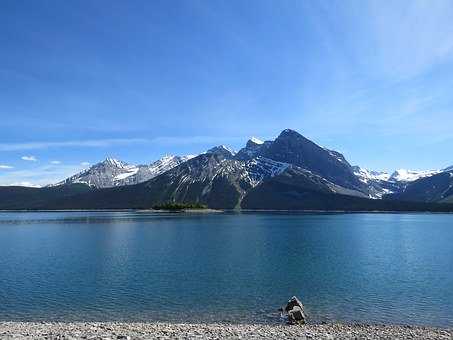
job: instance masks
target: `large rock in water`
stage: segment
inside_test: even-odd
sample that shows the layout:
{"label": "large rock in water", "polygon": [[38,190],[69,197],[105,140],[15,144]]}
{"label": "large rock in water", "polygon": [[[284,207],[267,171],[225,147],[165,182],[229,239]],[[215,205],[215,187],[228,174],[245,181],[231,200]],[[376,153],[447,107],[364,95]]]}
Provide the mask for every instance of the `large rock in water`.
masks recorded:
{"label": "large rock in water", "polygon": [[286,307],[285,305],[284,311],[287,313],[288,323],[291,324],[305,324],[306,320],[306,316],[305,316],[303,304],[301,302],[296,296],[293,296],[287,303]]}

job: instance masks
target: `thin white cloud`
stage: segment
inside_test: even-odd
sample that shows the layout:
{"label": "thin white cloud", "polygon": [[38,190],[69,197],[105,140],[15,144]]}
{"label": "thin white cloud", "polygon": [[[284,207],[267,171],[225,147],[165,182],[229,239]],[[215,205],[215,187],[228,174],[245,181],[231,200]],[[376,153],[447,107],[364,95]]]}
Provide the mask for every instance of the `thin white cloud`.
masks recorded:
{"label": "thin white cloud", "polygon": [[84,166],[88,166],[91,164],[88,162],[81,162],[80,165]]}
{"label": "thin white cloud", "polygon": [[157,137],[151,140],[152,143],[162,145],[169,145],[206,144],[226,144],[231,143],[240,142],[244,141],[244,137],[225,137],[203,136],[195,136],[187,137],[184,136],[180,137]]}
{"label": "thin white cloud", "polygon": [[37,158],[35,156],[31,155],[27,156],[22,156],[21,159],[25,161],[31,161],[36,162],[37,160]]}
{"label": "thin white cloud", "polygon": [[0,169],[13,169],[13,167],[12,166],[0,164]]}
{"label": "thin white cloud", "polygon": [[124,145],[138,143],[145,143],[149,141],[145,139],[137,139],[111,139],[89,140],[76,140],[55,142],[43,141],[32,142],[22,143],[0,143],[0,151],[12,151],[25,150],[46,149],[50,148],[73,147],[106,147],[118,145]]}
{"label": "thin white cloud", "polygon": [[0,151],[11,151],[30,150],[54,148],[81,147],[108,147],[120,145],[141,144],[146,144],[173,145],[196,144],[223,143],[243,141],[244,137],[225,137],[203,136],[176,137],[172,136],[162,136],[149,139],[140,138],[124,139],[110,139],[88,140],[78,140],[54,142],[42,141],[23,143],[0,143]]}
{"label": "thin white cloud", "polygon": [[61,164],[61,161],[55,160],[51,161],[50,163],[54,165],[58,165]]}
{"label": "thin white cloud", "polygon": [[24,181],[20,182],[16,182],[9,184],[6,185],[9,186],[18,186],[29,187],[38,188],[42,186],[38,185],[37,185],[27,181]]}
{"label": "thin white cloud", "polygon": [[[356,61],[362,62],[369,72],[383,73],[388,77],[395,79],[407,79],[423,73],[438,64],[453,59],[453,2],[446,0],[427,1],[423,0],[399,1],[384,2],[376,0],[363,3],[362,11],[356,13],[353,21],[357,32],[362,35],[366,35],[367,39],[362,39],[358,47],[357,56],[363,56]],[[363,57],[364,49],[371,54],[366,58]],[[351,5],[356,7],[357,3],[353,1]],[[356,42],[361,38],[355,35]]]}
{"label": "thin white cloud", "polygon": [[32,169],[18,169],[5,172],[0,172],[0,186],[5,185],[41,186],[44,186],[49,184],[56,183],[68,177],[69,177],[84,169],[80,164],[74,165],[66,165],[62,164],[57,166],[48,164],[35,167]]}

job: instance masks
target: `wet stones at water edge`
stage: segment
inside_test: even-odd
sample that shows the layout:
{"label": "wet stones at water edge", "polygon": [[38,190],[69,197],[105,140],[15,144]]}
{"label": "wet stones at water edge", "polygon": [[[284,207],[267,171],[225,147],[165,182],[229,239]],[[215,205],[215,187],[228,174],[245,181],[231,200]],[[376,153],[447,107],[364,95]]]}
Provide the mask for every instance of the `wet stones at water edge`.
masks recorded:
{"label": "wet stones at water edge", "polygon": [[293,324],[291,325],[298,324],[305,324],[306,322],[306,318],[303,305],[299,299],[295,296],[293,296],[287,303],[285,307],[279,308],[283,316],[285,312],[288,324]]}

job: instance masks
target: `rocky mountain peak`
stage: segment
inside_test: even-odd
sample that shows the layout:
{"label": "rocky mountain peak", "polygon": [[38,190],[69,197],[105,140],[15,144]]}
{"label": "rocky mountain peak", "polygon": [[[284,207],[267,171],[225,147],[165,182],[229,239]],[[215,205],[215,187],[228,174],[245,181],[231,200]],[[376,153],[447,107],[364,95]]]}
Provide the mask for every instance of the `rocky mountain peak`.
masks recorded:
{"label": "rocky mountain peak", "polygon": [[105,160],[100,163],[97,164],[100,164],[115,167],[120,168],[124,168],[128,166],[128,164],[127,163],[117,159],[109,157],[108,156]]}
{"label": "rocky mountain peak", "polygon": [[239,151],[235,156],[236,159],[241,160],[246,160],[259,156],[260,152],[274,142],[268,141],[264,142],[254,137],[252,137],[247,141],[246,146]]}
{"label": "rocky mountain peak", "polygon": [[224,145],[219,145],[208,150],[206,153],[211,154],[218,154],[223,156],[227,158],[233,157],[236,153],[231,149],[228,147]]}
{"label": "rocky mountain peak", "polygon": [[296,165],[302,168],[309,170],[322,176],[333,183],[340,185],[352,190],[366,191],[365,185],[354,175],[353,170],[341,153],[331,150],[326,149],[309,140],[294,130],[288,129],[282,131],[272,144],[262,152],[262,156],[271,159],[278,161]]}
{"label": "rocky mountain peak", "polygon": [[301,134],[294,130],[290,129],[286,129],[282,131],[277,138],[277,139],[282,138],[296,138],[303,137]]}

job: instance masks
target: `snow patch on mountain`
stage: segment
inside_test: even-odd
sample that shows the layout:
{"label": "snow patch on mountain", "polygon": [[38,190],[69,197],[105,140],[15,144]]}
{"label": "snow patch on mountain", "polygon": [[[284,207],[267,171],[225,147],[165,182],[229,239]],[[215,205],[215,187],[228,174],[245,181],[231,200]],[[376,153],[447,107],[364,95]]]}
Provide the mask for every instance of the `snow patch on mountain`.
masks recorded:
{"label": "snow patch on mountain", "polygon": [[130,171],[124,173],[118,174],[118,175],[114,177],[114,181],[118,181],[123,180],[131,176],[136,175],[139,170],[139,167],[134,167],[129,169]]}
{"label": "snow patch on mountain", "polygon": [[191,155],[183,156],[177,156],[167,155],[149,165],[140,166],[143,173],[142,175],[143,177],[140,182],[148,180],[157,176],[181,164],[196,156]]}
{"label": "snow patch on mountain", "polygon": [[250,160],[245,163],[245,168],[246,172],[244,178],[254,187],[261,183],[264,179],[273,177],[279,175],[283,172],[290,166],[288,163],[279,162],[266,158],[262,157],[258,157]]}
{"label": "snow patch on mountain", "polygon": [[328,149],[327,148],[323,148],[324,150],[328,152],[330,156],[334,158],[338,161],[345,164],[349,165],[349,164],[341,153],[337,151]]}
{"label": "snow patch on mountain", "polygon": [[359,180],[366,184],[367,184],[371,181],[388,181],[391,175],[386,172],[369,170],[358,166],[354,166],[353,169],[354,174],[359,178]]}
{"label": "snow patch on mountain", "polygon": [[402,169],[397,170],[390,174],[386,172],[369,170],[358,166],[354,166],[353,169],[354,173],[362,182],[367,184],[371,181],[378,181],[401,182],[410,182],[415,181],[421,178],[428,177],[442,172],[447,170],[449,168],[442,170],[432,170],[418,171]]}
{"label": "snow patch on mountain", "polygon": [[398,170],[397,170],[390,176],[389,181],[406,182],[410,182],[418,180],[418,179],[428,177],[439,173],[443,171],[436,170],[414,171],[412,170],[400,169]]}
{"label": "snow patch on mountain", "polygon": [[[245,161],[241,161],[233,158],[225,158],[221,159],[208,157],[206,153],[194,161],[187,164],[188,167],[172,169],[169,173],[172,182],[176,184],[176,192],[185,187],[194,183],[199,183],[203,184],[202,196],[208,194],[216,182],[222,178],[231,183],[236,183],[237,188],[241,193],[245,194],[245,190],[256,186],[266,179],[280,174],[287,169],[290,165],[285,163],[274,161],[263,157],[259,157]],[[189,168],[190,175],[186,172]]]}
{"label": "snow patch on mountain", "polygon": [[251,137],[249,141],[250,141],[255,144],[262,145],[260,144],[264,144],[264,141],[261,140],[255,137]]}

